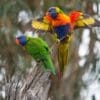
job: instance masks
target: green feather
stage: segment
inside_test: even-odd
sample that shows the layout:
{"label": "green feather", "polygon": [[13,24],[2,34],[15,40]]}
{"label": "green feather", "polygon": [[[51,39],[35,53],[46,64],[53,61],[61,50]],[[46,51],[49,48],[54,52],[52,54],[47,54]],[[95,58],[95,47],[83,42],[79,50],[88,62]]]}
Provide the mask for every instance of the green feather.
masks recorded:
{"label": "green feather", "polygon": [[68,55],[69,51],[68,53],[69,49],[69,43],[71,42],[72,38],[71,34],[70,36],[65,38],[61,41],[59,42],[58,47],[58,60],[60,71],[62,74],[62,76],[65,70],[65,68],[68,63]]}
{"label": "green feather", "polygon": [[56,7],[56,12],[59,13],[65,13],[58,7]]}
{"label": "green feather", "polygon": [[48,70],[54,74],[55,74],[55,69],[52,62],[50,55],[49,47],[48,47],[47,43],[40,38],[35,38],[27,37],[27,42],[25,46],[26,51],[36,60],[37,60],[41,61],[44,67],[44,69]]}

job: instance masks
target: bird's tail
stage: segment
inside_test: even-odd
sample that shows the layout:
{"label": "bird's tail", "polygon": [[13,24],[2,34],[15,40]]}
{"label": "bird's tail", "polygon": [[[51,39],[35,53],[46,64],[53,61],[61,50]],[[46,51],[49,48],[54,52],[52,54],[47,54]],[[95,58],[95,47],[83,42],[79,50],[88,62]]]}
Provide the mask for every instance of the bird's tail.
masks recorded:
{"label": "bird's tail", "polygon": [[69,43],[69,42],[71,38],[71,36],[69,37],[67,37],[58,44],[58,58],[59,68],[60,72],[58,72],[59,77],[61,78],[63,75],[66,64],[67,66],[68,57]]}
{"label": "bird's tail", "polygon": [[43,59],[43,64],[46,70],[50,71],[51,73],[55,75],[56,74],[54,65],[53,65],[50,55],[46,55],[46,59],[44,61]]}

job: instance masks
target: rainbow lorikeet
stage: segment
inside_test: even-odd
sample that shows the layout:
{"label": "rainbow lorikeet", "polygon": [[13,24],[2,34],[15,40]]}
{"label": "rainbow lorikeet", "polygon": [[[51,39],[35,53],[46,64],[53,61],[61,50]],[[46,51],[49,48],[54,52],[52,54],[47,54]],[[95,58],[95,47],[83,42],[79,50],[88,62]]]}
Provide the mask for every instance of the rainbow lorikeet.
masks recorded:
{"label": "rainbow lorikeet", "polygon": [[21,46],[25,47],[25,50],[36,60],[38,60],[43,64],[44,68],[45,69],[49,71],[54,74],[55,74],[55,69],[53,64],[49,53],[50,53],[49,48],[46,42],[41,39],[42,38],[37,37],[33,38],[34,37],[30,37],[23,35],[19,35],[21,36],[16,37],[16,43],[20,45]]}
{"label": "rainbow lorikeet", "polygon": [[71,37],[72,32],[76,29],[79,28],[91,28],[93,26],[100,26],[100,22],[96,20],[90,16],[79,11],[73,11],[68,14],[68,15],[63,12],[60,8],[56,7],[50,7],[46,13],[46,15],[39,19],[35,20],[32,21],[32,26],[34,29],[48,31],[55,33],[56,33],[57,37],[58,40],[59,38],[60,43],[59,41],[58,48],[58,58],[59,66],[61,74],[63,74],[65,67],[67,63],[68,53],[68,47],[69,41]]}

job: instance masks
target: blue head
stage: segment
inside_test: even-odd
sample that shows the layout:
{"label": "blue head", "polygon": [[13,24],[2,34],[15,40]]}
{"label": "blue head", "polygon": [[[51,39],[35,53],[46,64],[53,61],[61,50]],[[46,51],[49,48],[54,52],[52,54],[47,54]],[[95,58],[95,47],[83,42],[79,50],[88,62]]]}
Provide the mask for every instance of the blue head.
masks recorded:
{"label": "blue head", "polygon": [[58,7],[50,7],[47,12],[47,14],[49,14],[51,18],[55,19],[56,18],[58,14],[63,13],[63,11]]}
{"label": "blue head", "polygon": [[23,46],[27,43],[27,40],[25,36],[23,35],[19,36],[16,38],[16,44]]}
{"label": "blue head", "polygon": [[51,17],[51,18],[55,19],[56,18],[58,13],[57,14],[56,7],[51,7],[48,9],[48,13]]}

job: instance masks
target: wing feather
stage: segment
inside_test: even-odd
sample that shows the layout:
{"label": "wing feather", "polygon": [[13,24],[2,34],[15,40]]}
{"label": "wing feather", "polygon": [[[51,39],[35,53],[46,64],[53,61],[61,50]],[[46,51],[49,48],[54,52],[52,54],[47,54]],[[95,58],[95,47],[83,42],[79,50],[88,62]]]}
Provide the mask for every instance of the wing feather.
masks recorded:
{"label": "wing feather", "polygon": [[100,26],[100,21],[96,20],[94,20],[96,19],[87,14],[80,11],[73,11],[71,12],[70,12],[69,16],[70,16],[72,24],[74,24],[74,29],[81,28],[89,28],[97,26]]}
{"label": "wing feather", "polygon": [[32,20],[32,28],[37,30],[46,31],[51,31],[51,26],[49,24],[39,20]]}

